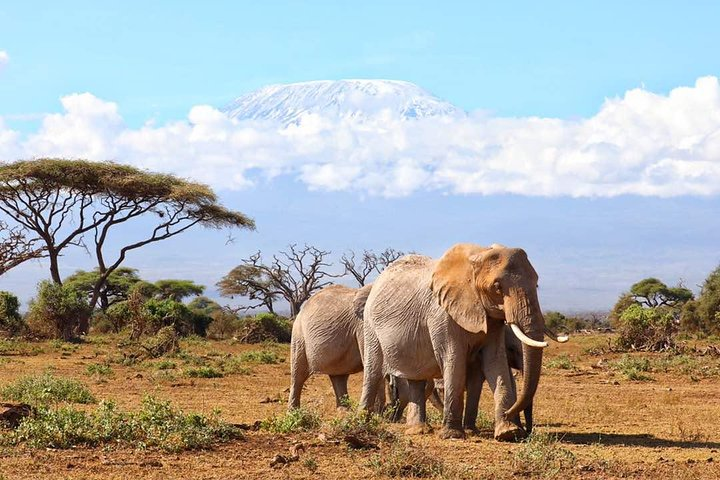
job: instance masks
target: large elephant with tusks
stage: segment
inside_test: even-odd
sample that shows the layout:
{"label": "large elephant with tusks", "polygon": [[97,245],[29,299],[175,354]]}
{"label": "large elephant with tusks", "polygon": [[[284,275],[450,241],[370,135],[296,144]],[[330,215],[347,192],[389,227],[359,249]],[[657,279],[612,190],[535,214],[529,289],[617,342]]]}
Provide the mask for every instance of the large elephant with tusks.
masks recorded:
{"label": "large elephant with tusks", "polygon": [[[407,433],[422,433],[426,430],[425,389],[427,380],[443,377],[445,387],[442,438],[463,438],[463,393],[484,376],[494,393],[495,413],[495,439],[510,440],[524,437],[526,433],[520,423],[519,412],[531,404],[539,382],[543,352],[544,320],[537,296],[538,276],[523,250],[496,245],[485,247],[473,244],[458,244],[449,249],[439,260],[417,255],[408,255],[394,262],[377,278],[365,304],[364,317],[364,354],[365,372],[360,405],[371,411],[380,392],[385,367],[389,373],[408,380],[410,391]],[[523,382],[516,397],[507,360],[504,335],[506,322],[523,343]],[[471,362],[471,355],[481,348],[482,362]],[[474,364],[481,365],[483,376],[471,369]]]}

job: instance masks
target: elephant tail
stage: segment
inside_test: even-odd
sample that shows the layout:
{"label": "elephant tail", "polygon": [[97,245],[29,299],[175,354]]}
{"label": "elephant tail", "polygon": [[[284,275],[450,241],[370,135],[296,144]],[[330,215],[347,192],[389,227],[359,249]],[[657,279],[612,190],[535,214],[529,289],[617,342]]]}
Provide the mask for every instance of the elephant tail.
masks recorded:
{"label": "elephant tail", "polygon": [[358,318],[363,318],[363,314],[364,308],[371,290],[372,284],[364,286],[358,290],[353,299],[353,310]]}

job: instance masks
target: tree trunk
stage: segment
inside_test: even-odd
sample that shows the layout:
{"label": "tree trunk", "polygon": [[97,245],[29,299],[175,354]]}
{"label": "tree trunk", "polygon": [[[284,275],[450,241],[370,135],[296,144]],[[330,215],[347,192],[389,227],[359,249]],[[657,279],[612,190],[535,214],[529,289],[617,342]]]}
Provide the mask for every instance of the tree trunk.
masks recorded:
{"label": "tree trunk", "polygon": [[59,255],[58,251],[48,249],[48,256],[50,263],[50,271],[52,280],[55,284],[62,285],[62,280],[60,275],[58,259]]}

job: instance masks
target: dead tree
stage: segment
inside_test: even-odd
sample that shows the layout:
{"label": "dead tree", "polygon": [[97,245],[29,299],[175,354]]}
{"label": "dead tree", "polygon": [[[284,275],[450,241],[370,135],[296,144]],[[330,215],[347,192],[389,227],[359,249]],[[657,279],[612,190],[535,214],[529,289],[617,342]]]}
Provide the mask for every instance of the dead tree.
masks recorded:
{"label": "dead tree", "polygon": [[369,250],[364,251],[361,258],[357,261],[355,252],[351,250],[342,256],[341,262],[345,269],[345,273],[351,275],[356,281],[360,287],[365,285],[372,274],[382,272],[386,267],[405,254],[392,248],[387,248],[382,252],[377,254]]}
{"label": "dead tree", "polygon": [[239,295],[256,302],[240,309],[249,310],[265,306],[270,312],[274,312],[274,302],[282,298],[290,305],[290,314],[294,319],[303,304],[312,294],[331,283],[329,279],[338,277],[327,270],[332,266],[326,260],[330,252],[306,245],[301,248],[294,244],[272,257],[272,261],[264,263],[260,251],[241,262],[244,262],[232,270],[217,284],[222,295],[227,296]]}

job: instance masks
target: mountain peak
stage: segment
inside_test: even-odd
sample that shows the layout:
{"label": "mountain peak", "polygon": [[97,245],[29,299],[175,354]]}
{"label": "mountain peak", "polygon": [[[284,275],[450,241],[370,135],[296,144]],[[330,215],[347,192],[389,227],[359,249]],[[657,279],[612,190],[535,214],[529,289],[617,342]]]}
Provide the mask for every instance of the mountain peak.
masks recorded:
{"label": "mountain peak", "polygon": [[267,86],[237,98],[222,109],[229,117],[244,120],[264,120],[277,122],[286,125],[299,122],[303,116],[310,114],[362,120],[378,115],[388,113],[392,116],[403,120],[435,116],[456,116],[465,114],[462,110],[449,103],[434,96],[420,87],[410,82],[394,80],[364,79],[350,79],[346,80],[324,80]]}

